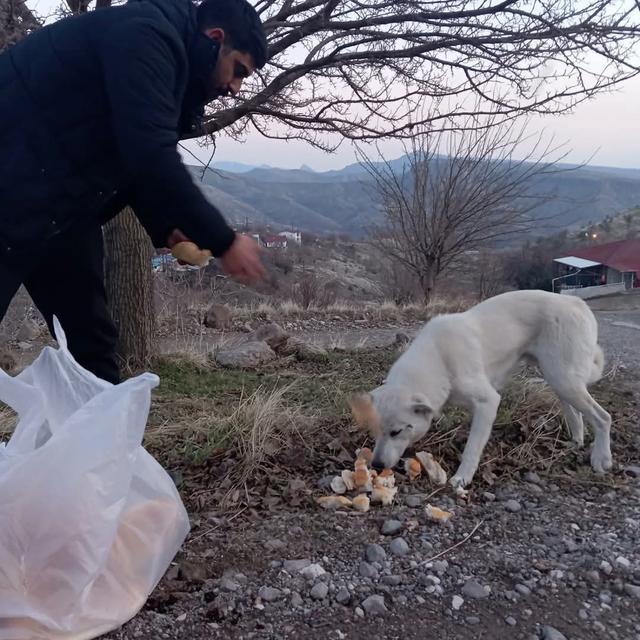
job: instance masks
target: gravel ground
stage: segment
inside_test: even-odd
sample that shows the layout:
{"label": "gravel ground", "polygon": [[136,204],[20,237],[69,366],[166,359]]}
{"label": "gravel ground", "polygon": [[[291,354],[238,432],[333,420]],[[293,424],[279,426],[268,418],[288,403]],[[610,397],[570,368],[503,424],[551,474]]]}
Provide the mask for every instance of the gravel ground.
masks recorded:
{"label": "gravel ground", "polygon": [[[471,640],[498,638],[533,640],[640,640],[640,395],[636,377],[640,369],[640,309],[596,311],[609,367],[618,368],[613,384],[623,389],[625,402],[614,425],[613,450],[617,464],[613,474],[598,478],[590,472],[585,451],[565,466],[559,462],[548,473],[520,472],[489,487],[478,480],[465,503],[455,499],[447,489],[437,491],[424,480],[412,485],[399,476],[400,494],[393,506],[372,508],[367,514],[328,512],[317,508],[311,498],[320,494],[327,478],[304,478],[306,498],[299,503],[256,511],[191,513],[193,533],[143,610],[123,628],[105,636],[110,640],[250,638],[367,639],[414,639]],[[325,327],[297,327],[296,334],[329,347],[380,346],[393,342],[398,330],[414,335],[419,326],[340,327],[338,322]],[[455,514],[447,524],[431,523],[424,508],[428,502]],[[616,440],[618,430],[625,430],[627,438]]]}
{"label": "gravel ground", "polygon": [[[366,514],[321,511],[312,501],[331,478],[304,478],[307,499],[297,504],[259,511],[248,509],[231,514],[216,512],[193,514],[193,534],[142,612],[120,630],[107,636],[110,640],[153,639],[263,638],[356,639],[417,639],[469,640],[501,638],[529,640],[640,640],[640,395],[636,378],[620,367],[613,382],[602,382],[598,393],[605,393],[607,383],[616,387],[622,400],[610,408],[614,414],[613,436],[614,472],[602,477],[593,475],[588,465],[588,449],[552,466],[548,472],[522,471],[504,477],[490,487],[477,477],[467,502],[458,500],[447,489],[435,490],[423,480],[411,485],[399,475],[400,494],[393,506],[373,508]],[[611,322],[602,334],[607,348],[637,363],[637,356],[621,336],[609,343],[608,332],[618,337],[618,327]],[[424,507],[429,503],[454,513],[447,524],[431,523]]]}
{"label": "gravel ground", "polygon": [[[242,514],[233,520],[211,514],[202,525],[210,532],[190,543],[151,598],[145,610],[121,630],[108,636],[111,640],[137,638],[390,638],[442,638],[447,639],[498,638],[562,640],[608,638],[631,640],[640,639],[640,480],[638,467],[601,481],[584,471],[552,478],[527,473],[517,481],[474,496],[470,504],[457,504],[445,492],[429,498],[423,493],[408,492],[392,507],[359,514],[299,509],[252,517]],[[427,501],[453,511],[454,517],[445,525],[428,522],[423,508]]]}

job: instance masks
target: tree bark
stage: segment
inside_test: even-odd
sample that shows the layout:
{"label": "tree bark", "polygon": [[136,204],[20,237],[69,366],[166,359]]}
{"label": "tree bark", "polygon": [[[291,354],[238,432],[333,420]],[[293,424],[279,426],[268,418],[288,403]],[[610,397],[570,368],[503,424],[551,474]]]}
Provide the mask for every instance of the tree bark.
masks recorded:
{"label": "tree bark", "polygon": [[130,208],[127,208],[104,226],[106,287],[111,313],[119,332],[119,343],[118,352],[126,370],[135,371],[149,368],[154,351],[155,321],[153,298],[153,276],[151,264],[153,248],[148,236]]}
{"label": "tree bark", "polygon": [[423,295],[423,302],[425,306],[428,306],[433,295],[435,284],[436,274],[435,265],[428,265],[424,271],[419,274],[419,280]]}

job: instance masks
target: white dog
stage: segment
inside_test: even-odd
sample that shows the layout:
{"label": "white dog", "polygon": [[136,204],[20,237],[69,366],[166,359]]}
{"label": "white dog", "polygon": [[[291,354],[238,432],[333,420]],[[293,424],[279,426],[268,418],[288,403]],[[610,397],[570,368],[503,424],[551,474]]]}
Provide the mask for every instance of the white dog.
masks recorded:
{"label": "white dog", "polygon": [[394,468],[408,447],[423,438],[447,401],[468,408],[473,414],[470,432],[459,468],[450,483],[455,487],[469,484],[478,468],[481,455],[490,435],[501,398],[499,391],[522,360],[533,362],[539,366],[546,381],[559,397],[573,440],[581,447],[584,442],[583,415],[593,428],[595,437],[590,461],[595,472],[603,472],[613,467],[610,446],[610,416],[589,394],[586,386],[601,378],[604,364],[603,352],[597,343],[597,321],[585,302],[578,298],[534,290],[505,293],[486,300],[465,312],[438,316],[428,322],[407,350],[393,365],[384,384],[370,393],[352,401],[352,409],[357,421],[368,426],[376,438],[373,462],[375,468]]}

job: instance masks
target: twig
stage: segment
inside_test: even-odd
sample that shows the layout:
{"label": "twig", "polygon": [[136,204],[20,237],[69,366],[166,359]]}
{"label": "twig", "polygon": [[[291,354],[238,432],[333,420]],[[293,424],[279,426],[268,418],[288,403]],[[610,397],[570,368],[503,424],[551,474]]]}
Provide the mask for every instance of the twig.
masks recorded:
{"label": "twig", "polygon": [[[210,534],[221,527],[223,523],[221,523],[202,533],[197,536],[191,538],[188,542],[189,544],[198,540]],[[226,519],[225,523],[228,523],[232,521],[241,514],[248,509],[248,504],[239,511],[232,516]]]}
{"label": "twig", "polygon": [[446,549],[432,557],[419,563],[416,567],[411,568],[407,571],[411,571],[428,564],[442,557],[460,546],[469,540],[475,533],[484,522],[484,520],[477,523],[470,533],[465,537],[450,547]]}

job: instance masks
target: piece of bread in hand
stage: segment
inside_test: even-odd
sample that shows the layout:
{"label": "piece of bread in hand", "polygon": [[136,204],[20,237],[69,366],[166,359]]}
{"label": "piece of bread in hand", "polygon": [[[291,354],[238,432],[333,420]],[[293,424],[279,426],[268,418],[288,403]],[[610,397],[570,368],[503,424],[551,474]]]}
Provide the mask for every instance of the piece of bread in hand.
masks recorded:
{"label": "piece of bread in hand", "polygon": [[174,245],[171,251],[173,256],[177,259],[191,265],[201,267],[206,266],[212,256],[211,251],[200,249],[194,242],[184,241]]}

